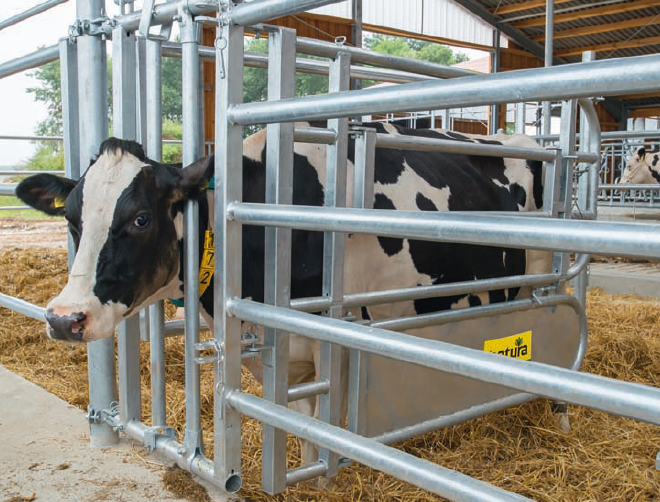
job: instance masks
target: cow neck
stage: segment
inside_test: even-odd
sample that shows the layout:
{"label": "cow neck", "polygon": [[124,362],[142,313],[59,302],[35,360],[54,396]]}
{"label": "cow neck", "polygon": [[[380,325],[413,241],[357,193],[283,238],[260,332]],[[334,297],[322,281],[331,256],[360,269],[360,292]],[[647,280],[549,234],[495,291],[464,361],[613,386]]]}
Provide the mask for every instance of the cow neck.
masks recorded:
{"label": "cow neck", "polygon": [[[214,270],[214,233],[211,227],[211,220],[210,215],[208,213],[206,229],[204,230],[203,249],[203,253],[199,263],[199,286],[198,290],[200,299],[212,281]],[[168,301],[177,307],[184,307],[185,303],[183,298],[175,299],[169,298]],[[214,190],[214,176],[209,179],[209,186],[205,189],[210,190]],[[180,267],[185,267],[184,259],[182,252],[181,257]],[[209,212],[208,206],[206,211]]]}

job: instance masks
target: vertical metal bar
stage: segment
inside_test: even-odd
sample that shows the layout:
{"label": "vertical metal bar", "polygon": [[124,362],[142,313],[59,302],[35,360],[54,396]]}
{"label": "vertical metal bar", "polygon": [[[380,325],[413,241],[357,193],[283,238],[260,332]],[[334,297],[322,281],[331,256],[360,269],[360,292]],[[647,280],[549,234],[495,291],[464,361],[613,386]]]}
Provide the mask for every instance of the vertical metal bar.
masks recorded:
{"label": "vertical metal bar", "polygon": [[516,104],[515,125],[515,132],[518,134],[525,134],[526,116],[526,102],[520,102]]}
{"label": "vertical metal bar", "polygon": [[[147,66],[146,83],[147,105],[146,109],[147,117],[147,135],[146,148],[148,156],[157,161],[162,161],[162,74],[161,70],[162,60],[162,46],[160,40],[146,40],[146,60]],[[149,307],[150,345],[151,407],[151,426],[157,426],[166,425],[166,392],[165,369],[164,316],[164,302],[162,300]]]}
{"label": "vertical metal bar", "polygon": [[[71,42],[66,38],[59,42],[60,67],[63,128],[63,146],[65,170],[66,177],[76,180],[80,178],[80,154],[79,133],[78,87],[77,76],[78,71],[77,56],[77,44]],[[75,254],[75,246],[71,234],[67,232],[68,263],[70,270]]]}
{"label": "vertical metal bar", "polygon": [[[135,35],[127,33],[120,25],[113,28],[113,40],[112,44],[113,58],[113,115],[114,135],[120,138],[132,140],[136,140],[136,122]],[[124,425],[133,420],[140,420],[141,416],[140,371],[140,337],[139,314],[136,314],[120,324],[117,331],[118,347],[119,395],[120,419]]]}
{"label": "vertical metal bar", "polygon": [[[491,56],[492,60],[492,68],[491,72],[495,73],[499,72],[500,60],[500,31],[497,29],[493,29],[493,52]],[[499,117],[499,104],[494,104],[490,106],[489,134],[496,134],[498,129]]]}
{"label": "vertical metal bar", "polygon": [[[346,180],[348,137],[348,121],[344,118],[328,120],[328,127],[337,133],[336,143],[326,146],[326,166],[325,199],[324,205],[334,207],[343,207],[346,203]],[[340,376],[342,355],[340,346],[326,342],[321,342],[319,367],[318,371],[319,379],[327,379],[330,383],[329,393],[319,396],[319,419],[333,425],[340,425],[341,399]],[[344,234],[335,232],[324,232],[324,254],[323,295],[331,297],[332,305],[328,311],[330,317],[341,318],[342,314],[344,259]],[[329,85],[329,92],[340,92],[348,90],[350,71],[350,54],[338,53],[337,57],[330,62]],[[331,477],[337,475],[339,455],[324,449],[319,449],[319,459],[325,461],[328,467],[326,476]]]}
{"label": "vertical metal bar", "polygon": [[[107,108],[107,75],[105,42],[99,36],[83,35],[77,38],[78,52],[79,125],[81,166],[85,166],[98,150],[100,144],[108,135]],[[110,408],[111,403],[117,401],[116,371],[115,366],[114,337],[109,337],[88,344],[88,370],[90,401],[90,409],[95,412]],[[90,425],[90,442],[93,447],[108,447],[118,442],[118,435],[108,424],[94,421]],[[104,5],[103,0],[77,0],[77,19],[83,21],[101,17]]]}
{"label": "vertical metal bar", "polygon": [[214,475],[219,485],[230,491],[240,488],[241,414],[227,404],[226,397],[232,390],[240,390],[241,357],[240,320],[227,314],[227,299],[241,296],[242,231],[240,223],[227,220],[227,206],[230,201],[242,200],[242,126],[230,124],[227,118],[229,106],[242,102],[243,84],[243,29],[240,25],[219,26],[217,34],[215,70],[216,74],[215,145],[221,145],[215,155],[214,228],[215,238],[214,303],[214,337],[220,346],[224,348],[224,356],[215,367],[214,381]]}
{"label": "vertical metal bar", "polygon": [[[190,455],[203,451],[203,442],[201,426],[200,393],[200,379],[199,366],[196,362],[196,345],[199,341],[199,306],[198,302],[199,292],[199,240],[198,233],[199,211],[197,200],[189,200],[186,205],[185,216],[184,256],[185,260],[184,280],[185,318],[185,362],[186,384],[186,427],[184,443]],[[182,59],[183,150],[183,165],[189,165],[198,158],[199,148],[199,119],[198,102],[199,80],[199,64],[197,24],[186,9],[182,9],[181,19]]]}
{"label": "vertical metal bar", "polygon": [[[554,13],[554,0],[546,0],[546,13],[545,36],[545,67],[549,67],[553,65],[553,47]],[[544,101],[542,104],[542,117],[543,121],[542,134],[550,134],[551,130],[551,101]]]}
{"label": "vertical metal bar", "polygon": [[143,38],[137,38],[137,42],[135,46],[135,68],[136,74],[135,83],[136,105],[136,116],[135,123],[136,131],[135,140],[144,145],[147,138],[147,114],[146,110],[147,102],[147,97],[146,74],[148,66],[146,60],[146,40]]}
{"label": "vertical metal bar", "polygon": [[[354,47],[361,48],[363,43],[363,0],[352,0],[351,5],[351,17],[354,21],[351,27],[352,44]],[[362,89],[362,79],[351,79],[351,89]]]}
{"label": "vertical metal bar", "polygon": [[[368,209],[373,209],[374,187],[374,173],[376,138],[376,130],[366,128],[358,131],[355,141],[353,199],[353,207]],[[367,383],[367,359],[370,354],[352,348],[349,352],[348,401],[347,405],[348,413],[348,429],[353,432],[362,435],[366,432],[366,396],[365,391]]]}
{"label": "vertical metal bar", "polygon": [[[293,123],[267,125],[266,203],[292,204],[293,167]],[[267,227],[265,231],[265,278],[264,287],[265,303],[288,307],[290,298],[291,229]],[[282,28],[269,34],[268,101],[293,97],[295,82],[295,30]],[[265,399],[283,406],[287,406],[289,343],[288,333],[265,327],[265,344],[273,350],[262,352],[263,374],[263,394]],[[262,489],[270,495],[286,491],[286,431],[263,424]]]}

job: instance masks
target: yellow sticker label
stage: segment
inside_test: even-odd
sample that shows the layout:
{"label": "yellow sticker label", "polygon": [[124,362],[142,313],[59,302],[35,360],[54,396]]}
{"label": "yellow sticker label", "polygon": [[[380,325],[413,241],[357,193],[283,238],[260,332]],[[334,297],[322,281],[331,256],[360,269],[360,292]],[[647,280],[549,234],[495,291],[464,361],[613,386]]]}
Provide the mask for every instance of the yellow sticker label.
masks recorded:
{"label": "yellow sticker label", "polygon": [[201,297],[211,283],[213,278],[214,268],[214,232],[211,230],[206,230],[204,241],[204,251],[200,262],[199,283],[199,296]]}
{"label": "yellow sticker label", "polygon": [[65,207],[65,198],[61,197],[55,197],[53,203],[55,208]]}
{"label": "yellow sticker label", "polygon": [[484,351],[500,354],[515,358],[529,360],[532,355],[532,331],[530,330],[517,334],[497,339],[489,340],[484,340]]}

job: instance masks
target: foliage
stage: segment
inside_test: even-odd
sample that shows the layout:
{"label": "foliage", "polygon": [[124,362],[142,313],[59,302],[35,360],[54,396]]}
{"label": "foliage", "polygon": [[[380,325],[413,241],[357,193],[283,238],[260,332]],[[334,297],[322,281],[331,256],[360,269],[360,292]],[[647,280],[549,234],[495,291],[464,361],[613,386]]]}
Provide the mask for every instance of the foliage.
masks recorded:
{"label": "foliage", "polygon": [[[163,123],[163,140],[182,140],[182,126],[181,122],[171,119],[165,119]],[[163,144],[163,162],[170,163],[182,162],[182,144]]]}
{"label": "foliage", "polygon": [[[41,142],[35,153],[28,161],[25,167],[29,170],[39,171],[64,170],[64,153],[59,142]],[[56,149],[51,145],[56,144]]]}
{"label": "foliage", "polygon": [[454,53],[450,47],[435,43],[407,38],[397,37],[379,34],[375,34],[364,39],[364,45],[367,49],[394,55],[418,59],[447,66],[468,60],[468,56],[461,53]]}

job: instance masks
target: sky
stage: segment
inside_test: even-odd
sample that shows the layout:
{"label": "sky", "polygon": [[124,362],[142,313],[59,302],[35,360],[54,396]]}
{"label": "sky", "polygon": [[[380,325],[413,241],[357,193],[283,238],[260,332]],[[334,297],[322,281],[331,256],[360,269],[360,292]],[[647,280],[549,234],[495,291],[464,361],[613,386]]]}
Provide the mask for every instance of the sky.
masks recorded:
{"label": "sky", "polygon": [[[36,51],[41,47],[55,45],[59,39],[67,35],[68,28],[75,20],[76,0],[69,0],[29,19],[0,31],[0,64]],[[38,81],[29,75],[35,71],[31,70],[0,79],[0,136],[10,135],[15,136],[33,136],[38,123],[47,117],[47,112],[43,103],[35,101],[32,93],[25,92],[27,88],[37,86]],[[0,165],[5,166],[19,164],[28,159],[34,151],[34,145],[29,141],[0,139],[0,150],[2,154]],[[5,20],[34,6],[42,3],[46,0],[0,0],[0,20]],[[105,4],[111,18],[118,13],[118,8],[112,0],[106,0]],[[483,56],[483,52],[458,49],[459,52],[466,53],[470,58]]]}

